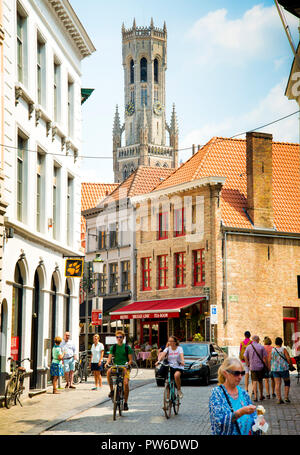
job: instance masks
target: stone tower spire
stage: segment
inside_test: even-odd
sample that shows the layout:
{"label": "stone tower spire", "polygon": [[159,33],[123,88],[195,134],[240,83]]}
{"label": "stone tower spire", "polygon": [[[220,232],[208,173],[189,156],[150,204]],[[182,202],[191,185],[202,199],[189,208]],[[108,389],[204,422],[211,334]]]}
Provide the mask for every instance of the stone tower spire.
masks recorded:
{"label": "stone tower spire", "polygon": [[175,167],[179,166],[178,165],[178,128],[177,115],[175,109],[175,103],[173,103],[173,107],[171,117],[169,132],[170,136],[170,145],[174,150],[174,157],[176,165]]}
{"label": "stone tower spire", "polygon": [[118,169],[118,153],[117,149],[121,147],[121,137],[122,131],[121,127],[119,114],[118,109],[118,105],[116,105],[116,110],[114,119],[113,130],[113,168],[115,176]]}

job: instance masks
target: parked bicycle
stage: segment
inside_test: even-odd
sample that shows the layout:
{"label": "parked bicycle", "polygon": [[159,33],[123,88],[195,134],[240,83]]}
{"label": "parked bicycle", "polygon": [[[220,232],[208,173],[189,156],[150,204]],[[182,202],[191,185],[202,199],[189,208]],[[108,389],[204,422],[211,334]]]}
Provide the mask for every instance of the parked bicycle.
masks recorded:
{"label": "parked bicycle", "polygon": [[30,360],[29,358],[18,361],[14,360],[13,358],[9,357],[6,361],[13,361],[14,364],[11,376],[7,384],[5,392],[5,405],[8,410],[14,404],[16,406],[17,402],[22,406],[20,399],[20,397],[23,392],[24,388],[23,384],[26,370],[21,364],[26,360]]}
{"label": "parked bicycle", "polygon": [[[167,377],[165,381],[165,385],[163,399],[163,409],[166,417],[168,420],[171,416],[172,406],[174,411],[175,415],[177,415],[179,411],[180,401],[174,377],[171,373],[171,369],[170,365],[167,365]],[[158,362],[161,364],[164,362]]]}
{"label": "parked bicycle", "polygon": [[73,382],[76,384],[83,381],[83,378],[87,383],[87,378],[89,373],[88,370],[88,355],[89,351],[83,351],[79,353],[79,357],[78,361],[75,362],[75,368],[73,378]]}
{"label": "parked bicycle", "polygon": [[122,416],[122,412],[124,408],[124,392],[123,377],[123,373],[124,369],[128,369],[131,367],[127,364],[124,365],[108,365],[109,368],[111,366],[111,373],[113,384],[113,399],[112,397],[113,405],[113,420],[116,420],[117,408],[119,412],[119,416]]}

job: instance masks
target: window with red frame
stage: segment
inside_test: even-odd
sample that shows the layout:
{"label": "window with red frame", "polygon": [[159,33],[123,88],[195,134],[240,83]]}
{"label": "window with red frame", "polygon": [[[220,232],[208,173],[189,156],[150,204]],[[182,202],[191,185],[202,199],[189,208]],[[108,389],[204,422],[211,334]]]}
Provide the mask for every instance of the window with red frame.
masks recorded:
{"label": "window with red frame", "polygon": [[186,234],[185,229],[185,215],[184,208],[179,208],[181,209],[175,209],[174,212],[174,233],[176,237],[178,236],[182,236]]}
{"label": "window with red frame", "polygon": [[158,289],[166,289],[168,288],[167,284],[168,264],[168,259],[167,255],[160,255],[162,256],[158,256]]}
{"label": "window with red frame", "polygon": [[186,254],[185,252],[175,253],[175,286],[178,287],[185,287],[186,285]]}
{"label": "window with red frame", "polygon": [[168,212],[160,212],[159,215],[159,225],[158,238],[159,240],[168,238]]}
{"label": "window with red frame", "polygon": [[143,291],[147,290],[151,290],[151,258],[149,257],[145,257],[147,258],[142,258],[141,263],[142,261],[142,289]]}
{"label": "window with red frame", "polygon": [[201,286],[205,284],[205,262],[204,249],[200,249],[198,250],[194,250],[193,253],[193,285],[196,286]]}

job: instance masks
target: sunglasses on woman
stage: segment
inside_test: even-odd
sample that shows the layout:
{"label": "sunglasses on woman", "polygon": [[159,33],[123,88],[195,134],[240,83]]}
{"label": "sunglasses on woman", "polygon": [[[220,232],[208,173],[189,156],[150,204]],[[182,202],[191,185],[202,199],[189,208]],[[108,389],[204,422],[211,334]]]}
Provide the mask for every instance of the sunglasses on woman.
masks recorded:
{"label": "sunglasses on woman", "polygon": [[233,371],[234,370],[225,370],[229,373],[235,376],[239,376],[239,375],[243,376],[245,375],[245,371],[241,371],[237,370]]}
{"label": "sunglasses on woman", "polygon": [[117,339],[123,339],[123,336],[116,336]]}

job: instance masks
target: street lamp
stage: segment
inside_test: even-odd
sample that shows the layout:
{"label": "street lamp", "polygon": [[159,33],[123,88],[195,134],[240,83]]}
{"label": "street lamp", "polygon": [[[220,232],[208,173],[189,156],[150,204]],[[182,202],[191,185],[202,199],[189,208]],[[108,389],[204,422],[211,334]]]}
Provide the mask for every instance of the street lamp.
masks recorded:
{"label": "street lamp", "polygon": [[98,280],[98,278],[94,278],[95,273],[96,274],[102,274],[103,272],[104,261],[98,256],[92,261],[93,266],[90,274],[89,271],[84,278],[82,282],[82,288],[85,293],[86,298],[85,301],[85,328],[86,326],[85,333],[85,350],[88,350],[88,337],[89,317],[89,311],[88,306],[89,300],[89,296],[91,292],[91,286],[92,286],[94,282]]}

